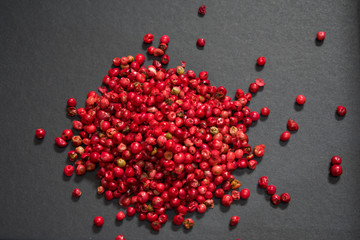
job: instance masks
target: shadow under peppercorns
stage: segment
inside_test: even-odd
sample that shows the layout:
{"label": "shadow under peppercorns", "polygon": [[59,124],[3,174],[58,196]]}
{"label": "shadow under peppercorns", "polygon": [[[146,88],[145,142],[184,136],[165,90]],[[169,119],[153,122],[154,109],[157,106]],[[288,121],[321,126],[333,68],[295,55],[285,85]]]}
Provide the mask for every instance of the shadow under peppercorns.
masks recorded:
{"label": "shadow under peppercorns", "polygon": [[147,43],[142,42],[142,49],[144,50],[148,50],[146,49],[152,45]]}
{"label": "shadow under peppercorns", "polygon": [[62,148],[58,147],[54,142],[53,146],[54,150],[58,153],[61,153],[65,151],[66,147]]}
{"label": "shadow under peppercorns", "polygon": [[282,146],[286,146],[290,140],[290,139],[287,141],[281,141],[279,138],[279,144]]}
{"label": "shadow under peppercorns", "polygon": [[79,201],[81,197],[77,197],[79,198],[73,196],[71,193],[71,200],[74,202],[78,202]]}
{"label": "shadow under peppercorns", "polygon": [[71,177],[69,177],[63,174],[62,177],[64,182],[65,181],[70,181]]}
{"label": "shadow under peppercorns", "polygon": [[42,144],[43,140],[44,139],[37,139],[35,135],[33,141],[34,145],[38,145]]}
{"label": "shadow under peppercorns", "polygon": [[92,227],[92,231],[95,233],[99,233],[101,231],[102,227],[98,227],[94,225]]}
{"label": "shadow under peppercorns", "polygon": [[321,41],[316,38],[315,39],[315,45],[318,46],[322,46],[324,41]]}
{"label": "shadow under peppercorns", "polygon": [[231,231],[235,229],[236,227],[236,225],[233,226],[229,224],[229,230]]}
{"label": "shadow under peppercorns", "polygon": [[198,16],[202,18],[206,15],[204,14],[202,14],[198,13]]}
{"label": "shadow under peppercorns", "polygon": [[177,231],[181,228],[183,228],[182,224],[180,225],[171,224],[171,228],[173,231]]}
{"label": "shadow under peppercorns", "polygon": [[304,107],[304,105],[300,105],[295,102],[294,105],[294,109],[297,111],[301,111]]}
{"label": "shadow under peppercorns", "polygon": [[259,66],[256,62],[255,64],[255,70],[258,72],[262,71],[264,68],[264,66]]}
{"label": "shadow under peppercorns", "polygon": [[[114,221],[116,226],[120,227],[123,223],[123,220],[119,221],[115,218]],[[137,221],[142,222],[140,220]],[[139,224],[138,223],[138,225],[139,225]]]}
{"label": "shadow under peppercorns", "polygon": [[196,44],[196,48],[199,50],[204,50],[204,47],[201,47]]}
{"label": "shadow under peppercorns", "polygon": [[336,184],[340,179],[340,177],[335,177],[330,174],[332,173],[329,173],[328,176],[328,182],[332,184]]}
{"label": "shadow under peppercorns", "polygon": [[338,115],[335,110],[335,119],[338,121],[340,121],[344,119],[345,117],[345,115],[343,116]]}
{"label": "shadow under peppercorns", "polygon": [[268,118],[268,116],[266,116],[260,115],[260,121],[266,121]]}

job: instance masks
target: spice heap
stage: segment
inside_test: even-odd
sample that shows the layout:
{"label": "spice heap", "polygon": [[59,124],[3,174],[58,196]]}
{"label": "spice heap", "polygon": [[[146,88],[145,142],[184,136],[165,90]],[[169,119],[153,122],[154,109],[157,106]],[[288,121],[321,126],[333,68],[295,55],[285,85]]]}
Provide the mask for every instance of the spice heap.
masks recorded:
{"label": "spice heap", "polygon": [[[79,176],[96,169],[100,184],[96,191],[110,201],[115,198],[125,208],[127,216],[133,216],[138,212],[139,219],[151,222],[152,229],[158,231],[167,220],[166,210],[172,209],[177,213],[172,222],[177,225],[183,224],[188,229],[194,225],[193,219],[183,219],[188,213],[196,211],[203,213],[214,206],[213,197],[220,198],[223,205],[228,207],[236,200],[249,198],[251,192],[245,188],[239,191],[241,184],[231,173],[238,168],[246,168],[255,169],[257,162],[254,157],[262,157],[265,152],[265,145],[259,145],[251,148],[246,131],[260,116],[258,112],[251,111],[246,105],[252,99],[252,95],[239,89],[235,92],[237,100],[232,101],[225,88],[212,86],[205,71],[198,74],[191,70],[185,71],[185,63],[175,68],[166,69],[160,61],[154,60],[152,65],[144,67],[145,55],[139,54],[134,57],[130,56],[113,59],[114,66],[102,80],[103,86],[99,88],[100,94],[92,91],[88,94],[85,107],[76,109],[76,100],[72,98],[68,100],[68,115],[80,117],[73,121],[73,128],[80,132],[74,135],[71,129],[65,129],[61,135],[54,140],[59,147],[65,147],[70,139],[75,149],[68,152],[68,158],[75,163],[64,167],[64,175],[71,176],[74,172]],[[253,94],[266,83],[261,79],[257,79],[256,83],[251,83],[250,90]],[[104,220],[97,216],[94,220],[95,226],[102,226]],[[151,33],[144,36],[145,43],[150,43],[154,40]],[[121,210],[116,216],[118,221],[124,220],[125,214]],[[81,191],[77,189],[73,191],[74,197],[80,197]],[[161,44],[168,44],[168,36],[161,40]],[[268,116],[269,110],[265,107],[261,114]]]}

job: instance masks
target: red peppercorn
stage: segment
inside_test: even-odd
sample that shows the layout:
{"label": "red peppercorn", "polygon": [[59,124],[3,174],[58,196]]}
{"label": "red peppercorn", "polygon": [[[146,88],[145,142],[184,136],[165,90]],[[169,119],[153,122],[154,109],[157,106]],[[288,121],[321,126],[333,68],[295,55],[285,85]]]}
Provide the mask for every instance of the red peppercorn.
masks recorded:
{"label": "red peppercorn", "polygon": [[267,176],[264,176],[260,177],[258,181],[259,187],[265,189],[268,185],[268,178]]}
{"label": "red peppercorn", "polygon": [[233,203],[233,199],[232,198],[230,195],[224,195],[222,198],[221,202],[223,205],[224,206],[228,207]]}
{"label": "red peppercorn", "polygon": [[67,141],[71,139],[72,139],[73,135],[73,133],[70,129],[66,129],[62,132],[61,137],[66,141]]}
{"label": "red peppercorn", "polygon": [[198,10],[198,13],[201,15],[205,15],[206,11],[206,5],[201,5]]}
{"label": "red peppercorn", "polygon": [[115,240],[126,240],[123,235],[119,235],[117,236],[116,236]]}
{"label": "red peppercorn", "polygon": [[336,111],[339,116],[345,116],[347,112],[347,109],[343,106],[338,106],[336,110]]}
{"label": "red peppercorn", "polygon": [[64,174],[67,176],[72,176],[74,171],[74,167],[70,165],[66,165],[68,166],[65,166],[64,170]]}
{"label": "red peppercorn", "polygon": [[286,131],[282,133],[280,137],[280,140],[283,141],[288,141],[290,138],[290,132]]}
{"label": "red peppercorn", "polygon": [[288,121],[287,126],[289,131],[297,131],[299,128],[298,124],[293,120],[290,118]]}
{"label": "red peppercorn", "polygon": [[233,226],[237,225],[239,221],[239,217],[237,216],[232,216],[230,220],[230,225]]}
{"label": "red peppercorn", "polygon": [[249,117],[250,117],[252,121],[258,121],[260,117],[259,113],[258,113],[254,111],[252,113],[251,111]]}
{"label": "red peppercorn", "polygon": [[145,37],[143,38],[144,42],[148,44],[152,42],[154,39],[154,38],[153,34],[149,33],[143,36]]}
{"label": "red peppercorn", "polygon": [[98,216],[94,218],[94,222],[93,220],[95,226],[100,227],[104,224],[104,219],[100,216]]}
{"label": "red peppercorn", "polygon": [[282,193],[281,196],[281,201],[285,203],[286,203],[290,202],[291,198],[289,194],[287,193]]}
{"label": "red peppercorn", "polygon": [[125,213],[121,211],[119,211],[116,216],[116,220],[118,221],[122,221],[125,217]]}
{"label": "red peppercorn", "polygon": [[332,175],[336,177],[340,176],[342,174],[343,170],[341,166],[336,164],[334,165],[332,165],[330,169],[331,176]]}
{"label": "red peppercorn", "polygon": [[169,42],[169,37],[167,35],[163,35],[162,37],[161,35],[160,42],[161,43],[163,43],[168,44]]}
{"label": "red peppercorn", "polygon": [[59,147],[66,147],[67,146],[67,142],[63,139],[60,137],[56,137],[55,140],[56,145]]}
{"label": "red peppercorn", "polygon": [[257,78],[256,79],[256,84],[260,87],[266,86],[265,85],[265,83],[263,79]]}
{"label": "red peppercorn", "polygon": [[260,66],[264,66],[266,62],[266,61],[265,57],[262,56],[257,59],[257,64]]}
{"label": "red peppercorn", "polygon": [[266,188],[267,193],[270,195],[272,195],[276,193],[276,187],[273,185],[268,185]]}
{"label": "red peppercorn", "polygon": [[184,226],[186,229],[190,229],[191,228],[195,225],[194,220],[190,219],[192,218],[188,218],[184,220]]}
{"label": "red peppercorn", "polygon": [[271,201],[274,205],[278,205],[281,201],[281,199],[279,195],[276,194],[272,195],[271,200]]}
{"label": "red peppercorn", "polygon": [[200,47],[204,47],[205,45],[205,39],[204,38],[201,38],[197,39],[197,45]]}
{"label": "red peppercorn", "polygon": [[248,199],[250,196],[250,190],[246,188],[245,188],[240,191],[240,195],[241,199]]}
{"label": "red peppercorn", "polygon": [[340,165],[342,161],[341,157],[337,156],[333,156],[331,159],[331,164],[336,165]]}
{"label": "red peppercorn", "polygon": [[119,57],[115,57],[113,60],[113,65],[116,66],[120,66],[121,64],[121,59]]}
{"label": "red peppercorn", "polygon": [[80,189],[76,188],[75,188],[72,193],[72,196],[76,198],[79,198],[80,197],[82,193]]}
{"label": "red peppercorn", "polygon": [[256,83],[251,83],[249,89],[250,92],[255,93],[258,91],[259,87]]}
{"label": "red peppercorn", "polygon": [[75,99],[73,98],[69,98],[67,101],[67,105],[70,107],[75,107],[77,103]]}
{"label": "red peppercorn", "polygon": [[161,223],[158,221],[153,221],[151,224],[151,228],[155,231],[160,231],[161,227]]}
{"label": "red peppercorn", "polygon": [[261,110],[261,115],[266,116],[267,116],[271,113],[270,112],[269,108],[265,107],[264,106]]}
{"label": "red peppercorn", "polygon": [[325,34],[326,36],[325,32],[321,31],[320,30],[317,34],[317,40],[322,41],[325,39]]}
{"label": "red peppercorn", "polygon": [[164,64],[168,64],[169,60],[169,56],[166,54],[162,56],[161,62]]}
{"label": "red peppercorn", "polygon": [[184,221],[184,217],[181,215],[175,215],[173,219],[173,223],[176,225],[181,225]]}
{"label": "red peppercorn", "polygon": [[151,55],[154,55],[155,49],[155,47],[153,46],[151,46],[147,48],[147,52]]}
{"label": "red peppercorn", "polygon": [[306,100],[305,96],[301,95],[298,95],[296,98],[296,103],[300,105],[304,105],[306,101]]}
{"label": "red peppercorn", "polygon": [[37,139],[43,139],[45,135],[45,130],[43,129],[39,129],[41,128],[37,129],[35,132],[35,135]]}
{"label": "red peppercorn", "polygon": [[130,217],[131,217],[135,215],[136,211],[134,207],[128,207],[126,211],[126,214]]}

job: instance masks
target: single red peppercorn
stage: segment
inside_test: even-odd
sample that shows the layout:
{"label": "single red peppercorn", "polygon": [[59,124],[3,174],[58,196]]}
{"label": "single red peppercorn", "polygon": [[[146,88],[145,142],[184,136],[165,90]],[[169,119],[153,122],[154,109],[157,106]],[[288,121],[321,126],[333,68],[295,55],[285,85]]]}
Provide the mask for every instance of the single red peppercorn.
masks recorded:
{"label": "single red peppercorn", "polygon": [[147,48],[147,50],[148,54],[153,55],[154,55],[155,49],[155,47],[153,46],[151,46]]}
{"label": "single red peppercorn", "polygon": [[206,11],[206,5],[201,5],[198,10],[198,13],[201,15],[205,15]]}
{"label": "single red peppercorn", "polygon": [[268,185],[268,178],[267,176],[264,176],[260,177],[258,181],[259,187],[265,189]]}
{"label": "single red peppercorn", "polygon": [[336,110],[336,111],[339,116],[345,116],[347,112],[347,109],[343,106],[338,106]]}
{"label": "single red peppercorn", "polygon": [[170,39],[169,40],[169,36],[165,35],[163,35],[162,37],[161,35],[160,42],[161,43],[168,44]]}
{"label": "single red peppercorn", "polygon": [[304,105],[306,101],[306,100],[305,96],[301,95],[298,95],[296,98],[296,103],[300,105]]}
{"label": "single red peppercorn", "polygon": [[176,225],[181,225],[184,221],[184,217],[181,215],[175,215],[173,219],[173,223]]}
{"label": "single red peppercorn", "polygon": [[256,83],[251,83],[249,89],[250,92],[252,93],[256,93],[258,91],[259,87]]}
{"label": "single red peppercorn", "polygon": [[288,121],[287,126],[289,131],[297,131],[299,128],[298,124],[293,120],[290,118]]}
{"label": "single red peppercorn", "polygon": [[245,188],[240,191],[240,195],[241,199],[248,199],[250,196],[250,190],[246,188]]}
{"label": "single red peppercorn", "polygon": [[335,157],[334,155],[331,159],[331,164],[335,165],[339,165],[343,162],[342,161],[341,157],[335,155]]}
{"label": "single red peppercorn", "polygon": [[237,225],[239,221],[240,218],[237,216],[232,216],[230,220],[230,225],[233,226]]}
{"label": "single red peppercorn", "polygon": [[204,38],[201,38],[197,39],[197,45],[200,47],[204,47],[205,45],[205,39]]}
{"label": "single red peppercorn", "polygon": [[282,193],[280,197],[281,197],[281,201],[285,203],[286,203],[290,202],[291,198],[289,194],[287,193]]}
{"label": "single red peppercorn", "polygon": [[82,193],[80,189],[76,188],[75,188],[72,193],[72,196],[76,198],[79,198],[80,197]]}
{"label": "single red peppercorn", "polygon": [[39,129],[41,128],[37,129],[35,132],[35,135],[37,139],[43,139],[45,135],[45,130],[43,129]]}
{"label": "single red peppercorn", "polygon": [[274,205],[278,205],[281,201],[281,199],[279,195],[276,194],[272,195],[271,200],[271,201]]}
{"label": "single red peppercorn", "polygon": [[330,169],[331,176],[332,175],[336,177],[340,176],[342,174],[343,170],[341,166],[336,164],[334,165],[332,165]]}
{"label": "single red peppercorn", "polygon": [[266,116],[267,116],[271,113],[270,112],[269,108],[265,107],[264,106],[261,110],[261,115]]}
{"label": "single red peppercorn", "polygon": [[262,56],[257,59],[257,64],[260,66],[264,66],[266,62],[266,61],[265,57]]}
{"label": "single red peppercorn", "polygon": [[113,60],[113,65],[116,66],[120,66],[121,64],[121,59],[119,57],[115,57]]}
{"label": "single red peppercorn", "polygon": [[77,103],[75,99],[73,98],[69,98],[67,101],[67,105],[70,107],[75,107]]}
{"label": "single red peppercorn", "polygon": [[226,194],[226,195],[223,196],[221,202],[223,205],[224,206],[229,207],[233,202],[233,200],[231,196]]}
{"label": "single red peppercorn", "polygon": [[72,140],[73,134],[72,130],[68,129],[66,129],[62,132],[61,136],[63,140],[64,139],[66,141],[70,140],[71,138]]}
{"label": "single red peppercorn", "polygon": [[270,195],[272,195],[276,193],[276,187],[273,185],[268,185],[266,188],[267,193]]}
{"label": "single red peppercorn", "polygon": [[64,175],[68,176],[72,176],[74,171],[74,167],[71,165],[67,165],[66,167],[65,165],[64,171]]}
{"label": "single red peppercorn", "polygon": [[147,34],[145,34],[143,39],[145,43],[149,44],[150,43],[154,40],[154,38],[153,34],[149,33]]}
{"label": "single red peppercorn", "polygon": [[286,131],[282,133],[280,137],[280,140],[283,141],[288,141],[290,138],[290,132],[288,131]]}
{"label": "single red peppercorn", "polygon": [[169,56],[166,54],[162,56],[161,62],[164,64],[168,64],[169,60]]}
{"label": "single red peppercorn", "polygon": [[131,217],[135,215],[136,211],[134,207],[128,207],[126,211],[126,214],[130,217]]}
{"label": "single red peppercorn", "polygon": [[125,217],[125,213],[123,211],[119,211],[116,216],[116,220],[118,221],[122,221]]}
{"label": "single red peppercorn", "polygon": [[325,39],[325,34],[326,36],[325,32],[321,31],[320,30],[317,34],[317,40],[322,41]]}
{"label": "single red peppercorn", "polygon": [[257,78],[256,79],[256,84],[260,87],[266,86],[265,85],[265,83],[263,79]]}
{"label": "single red peppercorn", "polygon": [[115,239],[116,240],[126,240],[124,236],[122,235],[117,235]]}
{"label": "single red peppercorn", "polygon": [[100,216],[96,216],[98,217],[95,217],[93,221],[95,226],[100,227],[104,224],[104,219]]}
{"label": "single red peppercorn", "polygon": [[67,142],[62,138],[60,137],[56,137],[55,140],[56,145],[59,147],[66,147],[67,146]]}

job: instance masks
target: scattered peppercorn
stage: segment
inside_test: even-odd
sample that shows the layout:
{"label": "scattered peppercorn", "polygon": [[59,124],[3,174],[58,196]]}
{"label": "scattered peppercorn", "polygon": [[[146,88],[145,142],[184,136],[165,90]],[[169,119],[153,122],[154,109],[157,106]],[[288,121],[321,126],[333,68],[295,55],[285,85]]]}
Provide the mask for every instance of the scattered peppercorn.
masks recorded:
{"label": "scattered peppercorn", "polygon": [[232,216],[230,220],[230,225],[233,226],[237,225],[239,221],[239,217],[237,216]]}
{"label": "scattered peppercorn", "polygon": [[296,98],[296,103],[300,105],[304,105],[306,101],[306,100],[305,96],[301,95],[298,95]]}
{"label": "scattered peppercorn", "polygon": [[205,45],[205,39],[204,38],[201,38],[197,39],[197,45],[200,47],[204,47]]}
{"label": "scattered peppercorn", "polygon": [[104,224],[104,219],[100,216],[98,216],[94,218],[94,222],[93,220],[95,226],[100,227]]}
{"label": "scattered peppercorn", "polygon": [[347,109],[343,106],[338,106],[336,110],[336,111],[339,116],[345,116],[347,112]]}
{"label": "scattered peppercorn", "polygon": [[340,176],[341,175],[342,175],[343,170],[341,166],[336,164],[335,164],[331,166],[330,171],[331,175],[335,176],[336,177]]}
{"label": "scattered peppercorn", "polygon": [[266,60],[265,57],[262,56],[257,59],[257,64],[260,66],[264,66],[266,64]]}
{"label": "scattered peppercorn", "polygon": [[76,198],[79,198],[80,197],[82,193],[80,189],[76,188],[75,188],[72,193],[72,196]]}
{"label": "scattered peppercorn", "polygon": [[202,15],[205,15],[206,11],[206,5],[201,5],[198,10],[198,13]]}
{"label": "scattered peppercorn", "polygon": [[325,32],[321,31],[320,30],[317,34],[317,40],[322,41],[325,39],[325,34],[326,36]]}
{"label": "scattered peppercorn", "polygon": [[35,135],[37,139],[43,139],[45,135],[45,130],[43,129],[39,129],[41,128],[37,129],[35,132]]}
{"label": "scattered peppercorn", "polygon": [[282,133],[280,137],[280,140],[283,141],[288,141],[290,138],[290,132],[288,131],[286,131]]}

